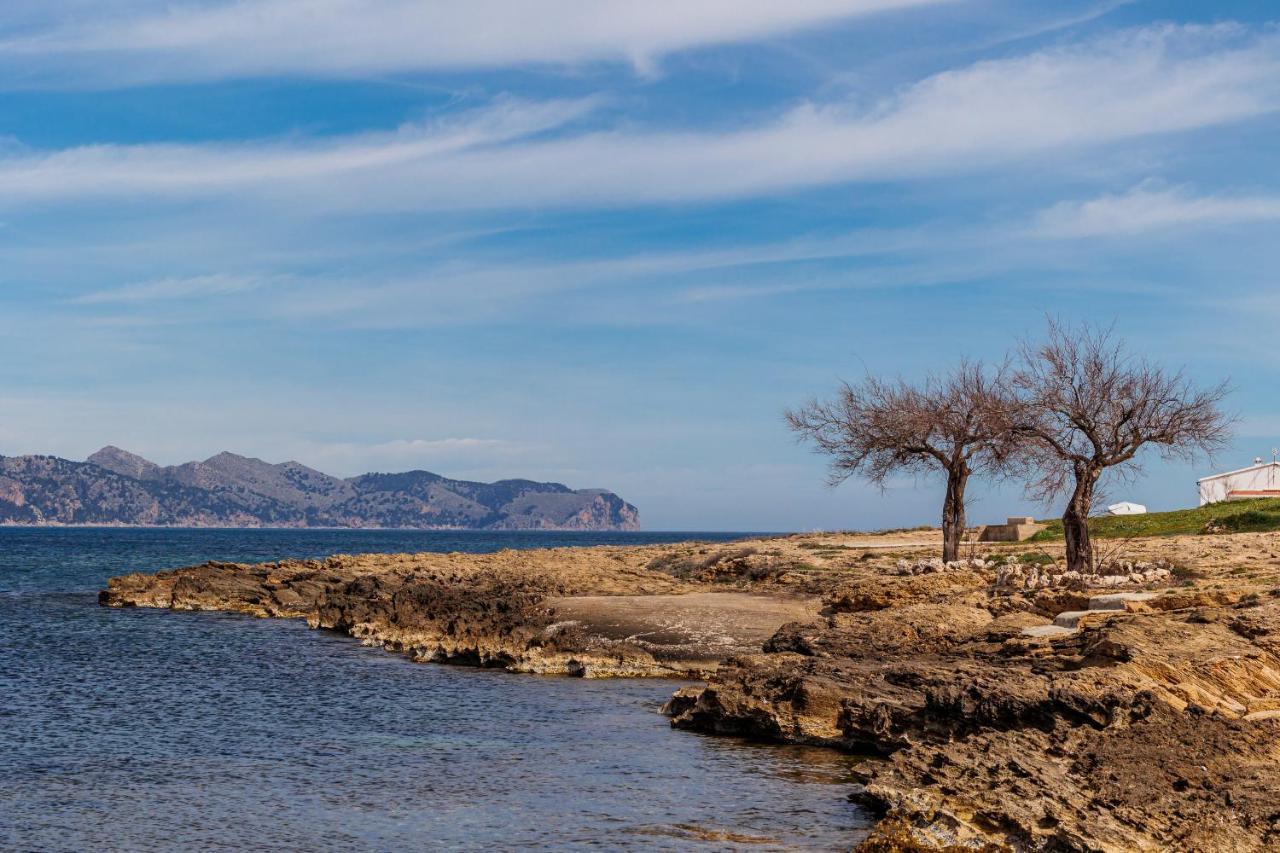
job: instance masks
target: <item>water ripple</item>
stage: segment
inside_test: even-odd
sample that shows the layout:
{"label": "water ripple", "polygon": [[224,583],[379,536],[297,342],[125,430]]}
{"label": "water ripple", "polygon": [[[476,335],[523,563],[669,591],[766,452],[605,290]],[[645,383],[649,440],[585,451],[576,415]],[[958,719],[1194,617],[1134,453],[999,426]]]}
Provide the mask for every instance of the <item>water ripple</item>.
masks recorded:
{"label": "water ripple", "polygon": [[0,848],[18,850],[393,850],[509,848],[546,849],[842,849],[857,839],[866,822],[847,801],[850,760],[821,750],[758,746],[673,732],[655,709],[678,684],[664,681],[579,681],[417,664],[296,622],[218,614],[99,609],[93,595],[109,575],[212,559],[254,560],[345,551],[481,550],[534,545],[659,541],[662,534],[566,535],[291,531],[2,530],[0,534]]}

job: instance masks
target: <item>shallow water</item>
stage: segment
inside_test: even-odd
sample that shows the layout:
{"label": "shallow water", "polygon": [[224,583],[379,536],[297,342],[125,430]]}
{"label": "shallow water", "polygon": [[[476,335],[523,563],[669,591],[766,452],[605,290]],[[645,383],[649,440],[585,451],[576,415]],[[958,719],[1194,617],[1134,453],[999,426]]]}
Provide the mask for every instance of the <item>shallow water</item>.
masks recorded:
{"label": "shallow water", "polygon": [[178,531],[0,528],[0,848],[8,850],[417,850],[447,848],[846,849],[860,836],[866,820],[848,801],[850,760],[828,751],[755,745],[673,731],[656,710],[679,683],[653,680],[583,681],[420,664],[290,620],[260,620],[238,615],[99,608],[95,596],[109,576],[218,559],[245,561],[345,552],[452,551],[573,544],[633,543],[688,538],[690,534],[601,534],[361,531]]}

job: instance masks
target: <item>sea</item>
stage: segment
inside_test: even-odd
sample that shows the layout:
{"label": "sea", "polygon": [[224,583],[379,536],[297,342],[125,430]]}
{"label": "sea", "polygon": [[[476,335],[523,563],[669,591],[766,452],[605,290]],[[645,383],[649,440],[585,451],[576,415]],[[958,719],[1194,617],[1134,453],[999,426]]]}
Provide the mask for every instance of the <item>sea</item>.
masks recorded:
{"label": "sea", "polygon": [[98,607],[96,595],[112,575],[177,567],[213,559],[249,562],[340,553],[462,551],[734,538],[744,534],[35,528],[0,528],[0,849],[8,851],[298,851],[547,850],[846,850],[866,833],[869,818],[848,800],[854,759],[827,750],[758,744],[673,730],[658,708],[682,683],[666,680],[584,680],[419,663],[294,620],[258,619],[241,615]]}

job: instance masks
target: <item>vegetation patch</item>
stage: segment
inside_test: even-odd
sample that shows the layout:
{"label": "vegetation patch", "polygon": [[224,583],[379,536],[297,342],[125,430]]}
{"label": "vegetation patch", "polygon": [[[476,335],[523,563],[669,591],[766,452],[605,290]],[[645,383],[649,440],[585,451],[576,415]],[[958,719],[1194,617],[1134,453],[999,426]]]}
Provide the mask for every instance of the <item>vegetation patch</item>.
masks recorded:
{"label": "vegetation patch", "polygon": [[697,554],[671,553],[657,557],[648,563],[648,569],[661,571],[683,580],[720,583],[746,581],[760,581],[773,580],[788,571],[815,567],[804,564],[791,564],[751,547],[717,550],[708,554],[704,551]]}
{"label": "vegetation patch", "polygon": [[[1119,538],[1249,532],[1262,532],[1280,530],[1280,498],[1264,498],[1251,500],[1215,503],[1195,508],[1130,516],[1108,516],[1092,518],[1090,522],[1090,535],[1099,538]],[[1061,520],[1044,521],[1048,526],[1027,541],[1055,541],[1064,538]]]}

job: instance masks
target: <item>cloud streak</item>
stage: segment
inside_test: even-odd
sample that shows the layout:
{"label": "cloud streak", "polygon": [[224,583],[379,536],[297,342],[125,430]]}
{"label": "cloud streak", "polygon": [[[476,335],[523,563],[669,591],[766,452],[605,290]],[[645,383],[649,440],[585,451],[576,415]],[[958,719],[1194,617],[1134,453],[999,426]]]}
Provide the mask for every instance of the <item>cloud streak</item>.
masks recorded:
{"label": "cloud streak", "polygon": [[0,42],[0,58],[15,67],[8,79],[37,84],[69,83],[90,87],[272,75],[342,75],[440,70],[462,70],[622,61],[646,71],[664,55],[690,48],[763,39],[875,13],[945,2],[952,0],[658,0],[430,0],[261,0],[190,4],[132,15],[94,13],[91,7],[35,27],[27,14],[23,34]]}
{"label": "cloud streak", "polygon": [[594,99],[560,100],[533,103],[504,99],[463,117],[403,126],[391,132],[354,134],[335,140],[290,139],[232,144],[185,145],[177,144],[109,145],[82,146],[49,153],[26,151],[0,157],[0,187],[14,196],[36,200],[80,196],[208,197],[242,193],[253,188],[296,188],[309,185],[335,185],[347,176],[390,176],[425,163],[442,163],[462,151],[485,151],[489,147],[556,128],[586,114],[598,104]]}
{"label": "cloud streak", "polygon": [[1184,188],[1157,188],[1144,184],[1121,194],[1110,194],[1086,201],[1063,202],[1041,212],[1034,232],[1047,237],[1068,238],[1124,236],[1183,227],[1224,225],[1280,219],[1280,196],[1194,196]]}
{"label": "cloud streak", "polygon": [[905,179],[994,168],[1061,150],[1219,125],[1268,114],[1280,107],[1280,37],[1226,26],[1151,27],[1075,46],[980,63],[929,77],[870,107],[851,104],[801,105],[770,124],[721,132],[618,130],[575,132],[572,124],[600,106],[592,101],[532,103],[508,101],[447,121],[325,141],[302,140],[196,145],[87,146],[51,152],[21,151],[0,157],[0,204],[118,197],[246,199],[281,202],[315,211],[395,211],[489,209],[538,206],[608,206],[735,199],[851,182]]}
{"label": "cloud streak", "polygon": [[279,276],[256,276],[234,275],[224,273],[183,278],[168,278],[136,283],[120,287],[92,292],[76,298],[74,302],[81,304],[141,303],[159,301],[196,299],[223,296],[247,292],[266,286],[283,278]]}

